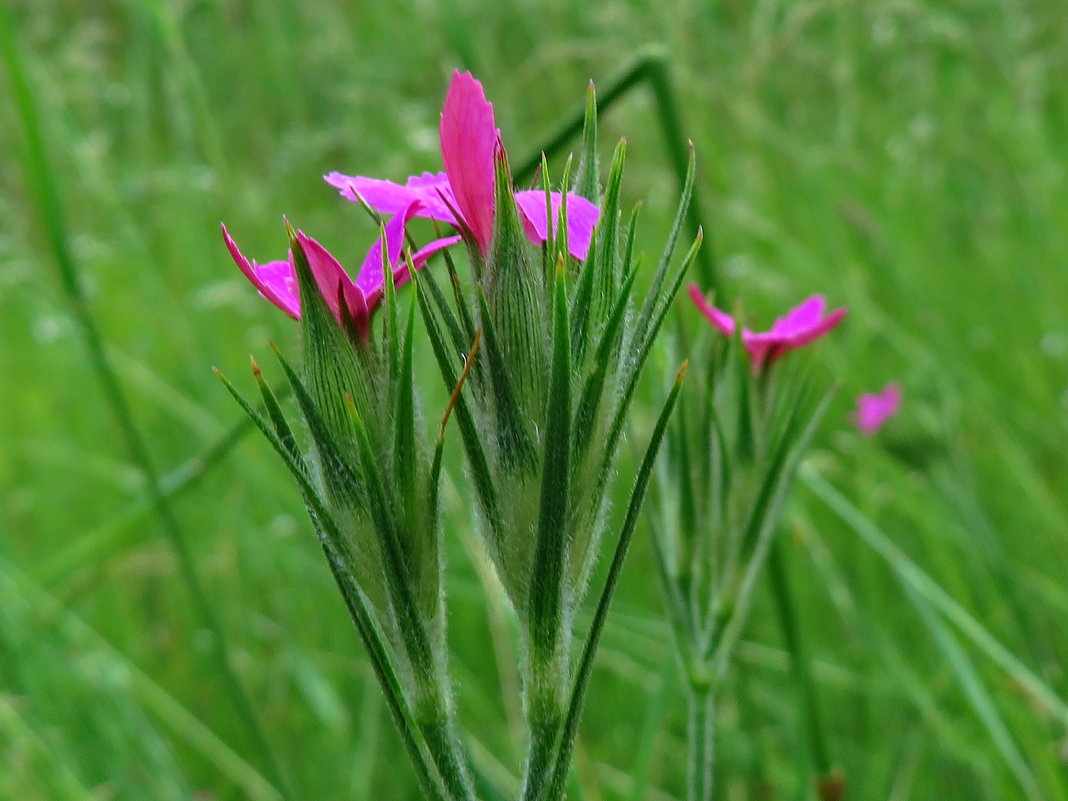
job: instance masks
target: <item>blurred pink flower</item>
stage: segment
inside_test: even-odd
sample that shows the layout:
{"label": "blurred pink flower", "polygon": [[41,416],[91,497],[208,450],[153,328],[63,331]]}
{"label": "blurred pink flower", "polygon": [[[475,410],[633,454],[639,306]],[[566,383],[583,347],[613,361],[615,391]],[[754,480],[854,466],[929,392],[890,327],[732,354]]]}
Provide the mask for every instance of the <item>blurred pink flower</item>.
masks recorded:
{"label": "blurred pink flower", "polygon": [[[777,318],[768,332],[756,333],[746,328],[742,330],[741,339],[755,367],[759,367],[772,362],[790,350],[802,347],[832,330],[846,314],[846,309],[841,308],[825,315],[826,303],[822,295],[813,295],[782,317]],[[731,316],[709,304],[697,284],[689,287],[690,296],[698,308],[717,330],[727,336],[733,336],[735,329],[735,321]]]}
{"label": "blurred pink flower", "polygon": [[[361,334],[366,334],[371,315],[381,300],[384,287],[382,238],[377,239],[367,254],[354,282],[338,261],[317,241],[298,230],[297,238],[307,259],[318,288],[331,311],[340,323],[342,302]],[[225,242],[236,264],[261,295],[294,319],[300,319],[300,296],[292,251],[287,260],[270,261],[262,265],[245,258],[223,224],[222,230]],[[420,202],[413,201],[392,218],[384,227],[387,259],[393,270],[393,280],[398,287],[410,278],[407,262],[401,258],[405,224],[419,211]],[[434,253],[459,241],[459,236],[435,241],[411,256],[416,269],[422,268]]]}
{"label": "blurred pink flower", "polygon": [[[416,215],[449,224],[468,231],[484,257],[488,255],[492,239],[495,208],[495,159],[503,149],[492,106],[486,99],[482,85],[468,73],[455,71],[444,104],[440,126],[441,153],[445,171],[437,174],[427,173],[410,177],[404,185],[384,180],[333,172],[323,177],[347,199],[358,203],[360,198],[375,211],[385,214],[396,214],[415,200],[421,203]],[[550,224],[554,231],[563,197],[559,192],[550,193],[551,219],[547,219],[545,193],[539,189],[514,193],[524,231],[530,240],[540,244],[548,238]],[[579,261],[586,258],[600,210],[594,203],[569,192],[566,199],[567,230],[569,250]]]}
{"label": "blurred pink flower", "polygon": [[857,400],[857,407],[853,416],[856,423],[861,432],[867,435],[871,435],[878,431],[885,423],[899,411],[902,397],[902,390],[899,384],[895,382],[887,385],[881,392],[861,394]]}

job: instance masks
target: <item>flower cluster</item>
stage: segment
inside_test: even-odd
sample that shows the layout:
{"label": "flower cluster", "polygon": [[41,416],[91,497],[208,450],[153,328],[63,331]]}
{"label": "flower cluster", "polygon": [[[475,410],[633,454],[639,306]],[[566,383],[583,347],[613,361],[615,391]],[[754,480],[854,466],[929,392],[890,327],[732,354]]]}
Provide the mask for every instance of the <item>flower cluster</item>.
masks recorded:
{"label": "flower cluster", "polygon": [[[636,298],[635,213],[625,216],[619,205],[625,146],[618,146],[603,187],[597,169],[595,100],[591,86],[583,145],[572,192],[570,161],[561,186],[516,191],[491,104],[472,75],[456,72],[446,95],[440,126],[443,173],[415,175],[403,183],[333,172],[324,178],[344,196],[383,217],[382,228],[354,280],[325,248],[303,232],[291,230],[288,259],[259,264],[244,257],[225,227],[223,237],[237,266],[266,299],[302,324],[304,354],[300,372],[279,356],[312,443],[302,449],[271,387],[255,368],[266,412],[260,413],[229,386],[286,463],[299,485],[333,573],[365,644],[427,798],[439,801],[472,801],[478,797],[457,735],[445,635],[444,567],[439,492],[446,421],[453,415],[460,431],[483,540],[520,622],[523,705],[530,737],[521,795],[525,801],[561,799],[592,658],[662,437],[680,391],[681,372],[663,407],[638,475],[592,625],[576,654],[574,624],[606,526],[616,459],[638,378],[701,238],[679,259],[674,252],[693,183],[693,158],[673,232],[641,302]],[[451,399],[432,442],[420,437],[420,400],[412,369],[415,317],[421,318]],[[413,251],[405,248],[408,222],[420,216],[456,229]],[[468,276],[458,273],[449,250],[463,241],[472,264]],[[426,265],[440,253],[448,270],[447,292]],[[404,312],[397,288],[414,283]]]}
{"label": "flower cluster", "polygon": [[712,801],[713,734],[716,697],[747,618],[757,578],[772,550],[782,506],[830,396],[803,364],[796,370],[786,357],[835,329],[846,314],[845,308],[827,312],[824,297],[813,296],[775,321],[767,332],[754,332],[708,302],[697,286],[689,287],[692,302],[720,336],[698,339],[691,353],[693,377],[670,429],[658,487],[659,513],[650,516],[661,588],[689,696],[689,801]]}
{"label": "flower cluster", "polygon": [[[348,176],[336,171],[325,176],[325,180],[352,202],[363,202],[381,214],[399,214],[414,207],[414,214],[454,226],[466,235],[482,259],[489,256],[493,240],[497,198],[495,163],[505,156],[492,105],[486,98],[481,84],[468,73],[456,73],[446,96],[440,126],[441,154],[445,172],[412,176],[402,185],[390,181],[360,176]],[[548,205],[543,190],[512,191],[525,235],[535,244],[542,244],[555,234],[555,224],[565,203],[564,192],[550,192]],[[600,211],[595,203],[568,192],[566,222],[570,254],[580,261],[586,258]],[[451,244],[451,240],[439,240],[433,245]]]}

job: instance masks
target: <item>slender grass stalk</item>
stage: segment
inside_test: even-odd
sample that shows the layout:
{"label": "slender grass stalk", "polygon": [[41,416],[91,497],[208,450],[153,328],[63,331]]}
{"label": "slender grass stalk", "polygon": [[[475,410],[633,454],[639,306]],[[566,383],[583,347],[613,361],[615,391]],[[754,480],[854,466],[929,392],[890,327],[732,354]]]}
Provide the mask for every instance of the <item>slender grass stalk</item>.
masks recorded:
{"label": "slender grass stalk", "polygon": [[981,651],[1027,692],[1032,701],[1062,726],[1068,726],[1068,703],[992,634],[985,626],[958,603],[927,573],[923,570],[876,525],[812,467],[800,472],[800,481],[888,564],[899,581],[911,590],[909,599],[930,605],[951,622]]}
{"label": "slender grass stalk", "polygon": [[89,305],[71,249],[63,205],[57,190],[57,177],[45,149],[40,115],[18,46],[18,35],[9,8],[5,5],[0,10],[0,44],[26,141],[26,176],[37,205],[64,293],[80,326],[94,371],[97,375],[128,450],[146,480],[148,495],[177,558],[180,572],[201,623],[211,634],[211,652],[235,709],[253,746],[259,753],[271,780],[286,799],[294,798],[280,763],[270,744],[263,726],[247,692],[232,665],[224,632],[198,576],[185,534],[174,511],[162,489],[159,476],[135,422],[119,381],[107,355],[102,334]]}
{"label": "slender grass stalk", "polygon": [[791,669],[799,702],[802,708],[804,738],[811,747],[813,764],[818,774],[817,781],[824,781],[830,776],[831,765],[814,682],[810,670],[810,659],[789,584],[786,560],[783,553],[784,544],[781,538],[773,542],[768,557],[767,568],[773,596],[790,662]]}
{"label": "slender grass stalk", "polygon": [[632,783],[628,801],[642,801],[646,796],[650,773],[656,754],[656,743],[663,729],[663,721],[674,699],[678,677],[677,668],[669,654],[662,667],[659,686],[655,693],[650,693],[636,749],[636,758],[631,770]]}
{"label": "slender grass stalk", "polygon": [[[131,501],[122,509],[106,521],[85,533],[62,551],[47,559],[33,574],[35,579],[47,585],[53,583],[92,562],[99,562],[105,556],[127,545],[138,525],[155,511],[154,498],[141,496]],[[160,495],[167,501],[180,496],[193,487],[220,463],[254,426],[247,417],[234,423],[210,445],[160,477],[158,483]]]}
{"label": "slender grass stalk", "polygon": [[[81,652],[92,652],[102,655],[106,662],[118,667],[129,683],[131,690],[141,704],[167,726],[177,739],[200,754],[218,775],[227,777],[251,801],[278,801],[281,797],[277,789],[256,769],[235,752],[190,711],[119,651],[101,634],[4,556],[0,554],[0,599],[6,612],[13,614],[20,608],[13,601],[19,597],[32,606],[37,634],[41,634],[39,620],[47,619],[58,634],[63,647]],[[54,743],[50,743],[50,755],[54,760]]]}

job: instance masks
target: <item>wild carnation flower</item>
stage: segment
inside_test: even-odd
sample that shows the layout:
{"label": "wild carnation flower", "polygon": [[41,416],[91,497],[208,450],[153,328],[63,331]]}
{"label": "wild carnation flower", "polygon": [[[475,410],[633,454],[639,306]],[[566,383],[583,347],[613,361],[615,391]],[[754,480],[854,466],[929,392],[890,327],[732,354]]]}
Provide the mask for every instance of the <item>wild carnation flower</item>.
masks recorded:
{"label": "wild carnation flower", "polygon": [[884,426],[889,419],[899,412],[902,396],[902,389],[898,383],[894,382],[887,385],[881,392],[861,394],[857,400],[857,407],[854,413],[854,419],[861,432],[867,435],[872,435]]}
{"label": "wild carnation flower", "polygon": [[[297,239],[305,253],[319,290],[335,318],[342,322],[342,302],[348,316],[362,335],[366,335],[371,315],[381,300],[384,286],[382,239],[377,240],[367,254],[354,282],[335,257],[315,240],[301,232],[297,232]],[[291,251],[286,261],[278,260],[260,264],[245,258],[223,224],[222,229],[225,242],[236,264],[261,295],[294,319],[300,319],[300,299],[295,265]],[[420,201],[413,201],[397,213],[384,227],[387,258],[393,270],[393,280],[398,287],[410,278],[407,261],[401,259],[405,224],[420,210]],[[435,252],[459,241],[459,236],[434,241],[413,255],[412,262],[416,269],[421,269]]]}
{"label": "wild carnation flower", "polygon": [[[324,176],[327,182],[338,189],[345,198],[358,203],[360,199],[379,213],[394,214],[419,202],[415,215],[446,223],[469,233],[483,257],[489,255],[495,212],[495,159],[503,149],[492,106],[486,99],[482,85],[468,73],[455,71],[445,100],[440,125],[441,154],[445,172],[412,176],[402,185],[389,181],[361,176],[348,176],[336,171]],[[546,196],[544,190],[516,191],[514,196],[526,238],[537,244],[544,243],[555,227],[564,198],[561,192],[550,192],[551,220],[547,219]],[[585,260],[589,250],[593,230],[601,212],[595,204],[572,193],[566,195],[567,230],[569,251],[576,259]]]}
{"label": "wild carnation flower", "polygon": [[[846,314],[846,309],[841,308],[825,315],[826,301],[822,295],[813,295],[782,317],[777,318],[769,331],[758,333],[744,327],[741,334],[742,341],[755,367],[769,365],[788,351],[799,348],[817,339],[832,330]],[[692,284],[689,289],[693,302],[715,328],[726,336],[733,336],[736,324],[734,318],[709,304],[697,284]]]}
{"label": "wild carnation flower", "polygon": [[[518,617],[522,704],[529,737],[520,796],[526,801],[563,800],[579,716],[607,612],[661,443],[680,393],[684,366],[660,411],[632,489],[592,621],[579,650],[575,620],[612,518],[615,466],[642,368],[701,242],[701,232],[685,255],[675,257],[679,234],[692,196],[695,168],[692,150],[672,233],[643,298],[636,295],[635,211],[626,216],[619,203],[626,144],[618,144],[603,188],[596,153],[596,98],[591,84],[575,193],[568,192],[570,169],[560,190],[515,191],[491,105],[473,76],[456,72],[445,100],[440,129],[444,173],[411,177],[405,184],[333,173],[326,178],[346,196],[390,218],[354,280],[320,243],[290,228],[290,259],[259,264],[246,258],[223,227],[225,241],[238,267],[268,300],[301,322],[303,359],[299,370],[277,353],[303,421],[296,431],[258,366],[253,368],[263,403],[263,414],[226,382],[296,479],[335,579],[361,635],[427,799],[467,801],[478,798],[458,733],[447,645],[441,484],[446,420],[456,417],[486,549]],[[420,316],[450,399],[435,437],[424,439],[415,354],[416,315]],[[472,262],[469,274],[450,271],[454,292],[443,293],[432,275],[424,275],[403,312],[392,287],[410,280],[431,254],[463,239]],[[460,235],[437,240],[402,262],[405,226],[415,215],[453,225]],[[371,326],[371,315],[382,305],[383,326]]]}

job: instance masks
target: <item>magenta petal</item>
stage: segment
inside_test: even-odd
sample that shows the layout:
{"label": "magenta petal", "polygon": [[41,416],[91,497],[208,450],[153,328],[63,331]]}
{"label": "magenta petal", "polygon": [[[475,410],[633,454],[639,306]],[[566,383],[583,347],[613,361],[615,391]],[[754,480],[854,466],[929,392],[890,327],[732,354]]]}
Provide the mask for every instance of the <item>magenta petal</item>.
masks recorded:
{"label": "magenta petal", "polygon": [[334,316],[340,321],[340,303],[343,298],[353,316],[363,302],[362,294],[354,284],[338,261],[317,241],[298,230],[297,239],[303,251],[320,292]]}
{"label": "magenta petal", "polygon": [[769,333],[790,337],[803,332],[820,322],[826,304],[822,295],[813,295],[782,317],[776,319]]}
{"label": "magenta petal", "polygon": [[299,288],[292,262],[276,260],[255,267],[257,275],[261,281],[264,288],[261,292],[286,313],[295,319],[300,319]]}
{"label": "magenta petal", "polygon": [[[579,260],[585,260],[588,254],[594,228],[599,220],[600,210],[595,204],[573,193],[567,193],[567,226],[569,253]],[[549,228],[546,212],[545,191],[533,190],[515,192],[515,199],[521,213],[522,222],[528,238],[539,244],[547,241]],[[552,230],[555,234],[559,211],[563,197],[560,192],[551,192],[550,198],[552,221]]]}
{"label": "magenta petal", "polygon": [[[442,238],[431,242],[419,250],[412,254],[411,260],[416,270],[421,270],[433,255],[444,249],[462,241],[462,237],[458,235],[450,237]],[[394,283],[398,288],[404,285],[411,277],[406,260],[401,260],[394,266]],[[373,303],[368,299],[369,304],[373,307]]]}
{"label": "magenta petal", "polygon": [[873,393],[863,394],[858,397],[857,408],[854,417],[859,429],[866,434],[872,434],[879,430],[887,421],[899,411],[902,397],[901,387],[896,383],[891,383],[880,393]]}
{"label": "magenta petal", "polygon": [[[742,341],[755,367],[759,367],[780,357],[788,351],[805,345],[824,335],[835,327],[846,314],[846,309],[838,309],[824,317],[825,299],[820,295],[813,295],[782,317],[777,318],[770,331],[757,333],[745,327],[741,335]],[[735,331],[735,322],[731,317],[708,304],[697,286],[692,284],[689,289],[693,301],[718,330],[729,336]]]}
{"label": "magenta petal", "polygon": [[771,331],[759,333],[754,333],[748,330],[743,331],[743,341],[754,363],[758,365],[766,360],[773,360],[784,354],[789,350],[799,348],[819,338],[834,328],[846,314],[846,309],[838,309],[825,317],[821,317],[825,304],[823,296],[813,296],[785,316],[777,320]]}
{"label": "magenta petal", "polygon": [[821,337],[833,329],[843,319],[847,312],[845,308],[840,308],[819,320],[805,330],[796,333],[791,336],[789,342],[790,346],[796,348],[801,347]]}
{"label": "magenta petal", "polygon": [[[422,268],[431,257],[438,252],[461,241],[461,236],[453,236],[432,241],[428,244],[416,252],[412,257],[412,261],[417,270]],[[398,273],[403,269],[405,281],[408,277],[405,264],[402,268],[398,268]],[[404,282],[398,281],[398,286]]]}
{"label": "magenta petal", "polygon": [[426,173],[420,176],[412,176],[404,186],[390,181],[359,176],[348,176],[335,171],[323,177],[325,181],[339,190],[341,195],[352,202],[357,202],[360,197],[373,210],[384,215],[398,214],[414,202],[422,203],[417,215],[452,225],[456,224],[455,215],[450,211],[448,203],[452,201],[452,191],[444,174],[437,175]]}
{"label": "magenta petal", "polygon": [[295,319],[300,319],[299,293],[292,265],[286,261],[273,261],[260,265],[248,259],[242,254],[223,224],[222,231],[226,245],[234,261],[245,276],[259,291],[262,296],[284,312]]}
{"label": "magenta petal", "polygon": [[754,333],[748,329],[742,329],[742,341],[753,365],[759,367],[767,360],[773,359],[785,351],[785,341],[781,335],[766,333]]}
{"label": "magenta petal", "polygon": [[494,158],[499,136],[495,123],[492,105],[486,99],[482,85],[468,73],[455,71],[444,104],[440,128],[442,158],[459,212],[483,254],[488,253],[492,237],[495,201]]}
{"label": "magenta petal", "polygon": [[712,306],[708,303],[697,284],[690,284],[689,291],[691,298],[700,311],[712,324],[718,330],[726,336],[732,336],[735,329],[735,322],[731,316]]}
{"label": "magenta petal", "polygon": [[[374,308],[382,294],[384,282],[382,246],[382,239],[378,238],[367,253],[356,281],[357,285],[367,300],[370,308]],[[408,205],[385,224],[383,228],[386,242],[386,252],[391,270],[396,267],[401,257],[405,235],[405,226],[420,207],[419,201],[414,201]]]}

